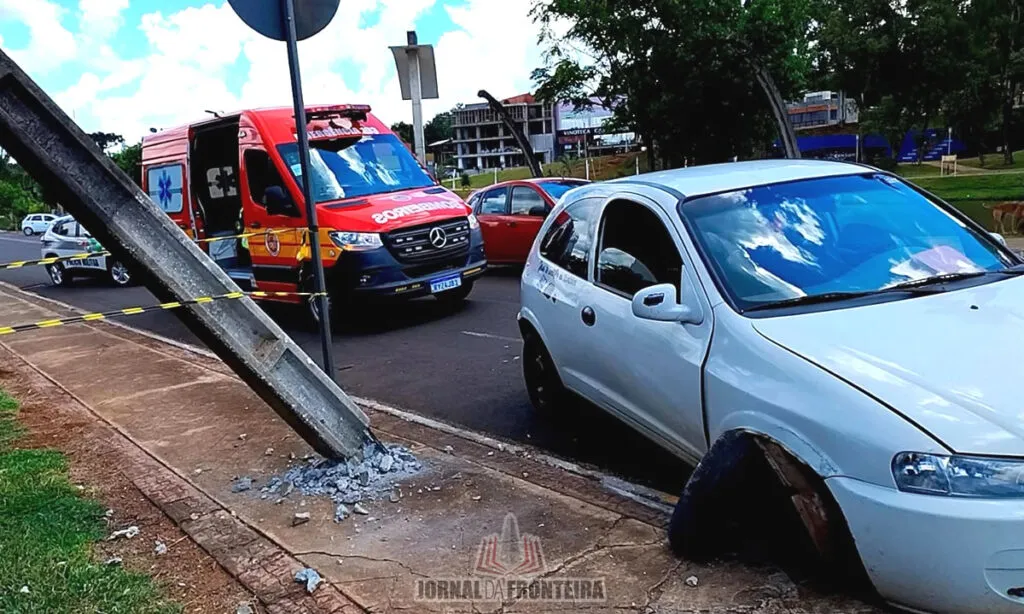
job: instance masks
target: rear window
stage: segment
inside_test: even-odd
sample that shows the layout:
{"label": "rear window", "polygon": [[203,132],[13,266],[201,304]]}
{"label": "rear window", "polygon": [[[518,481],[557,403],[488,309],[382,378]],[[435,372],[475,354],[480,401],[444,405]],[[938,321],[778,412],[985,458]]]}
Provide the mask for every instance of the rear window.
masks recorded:
{"label": "rear window", "polygon": [[[374,135],[358,138],[319,140],[311,142],[310,166],[313,177],[312,184],[314,199],[320,203],[376,194],[434,186],[435,182],[422,168],[401,141],[393,135]],[[279,153],[297,181],[302,185],[302,176],[297,144],[278,145]]]}
{"label": "rear window", "polygon": [[572,189],[586,184],[586,182],[578,181],[546,181],[536,184],[542,189],[554,200],[556,201],[567,192]]}

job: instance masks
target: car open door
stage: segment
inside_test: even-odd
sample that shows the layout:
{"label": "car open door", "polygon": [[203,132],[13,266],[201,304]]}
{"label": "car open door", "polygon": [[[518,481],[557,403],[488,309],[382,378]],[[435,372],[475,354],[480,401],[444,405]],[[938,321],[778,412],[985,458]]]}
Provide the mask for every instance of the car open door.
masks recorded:
{"label": "car open door", "polygon": [[488,261],[503,262],[509,259],[509,250],[505,233],[505,221],[508,211],[508,197],[509,191],[507,185],[486,190],[481,194],[476,214],[480,224]]}
{"label": "car open door", "polygon": [[505,218],[505,233],[509,259],[518,262],[525,262],[534,241],[549,211],[549,204],[535,186],[514,186],[511,191],[509,213]]}

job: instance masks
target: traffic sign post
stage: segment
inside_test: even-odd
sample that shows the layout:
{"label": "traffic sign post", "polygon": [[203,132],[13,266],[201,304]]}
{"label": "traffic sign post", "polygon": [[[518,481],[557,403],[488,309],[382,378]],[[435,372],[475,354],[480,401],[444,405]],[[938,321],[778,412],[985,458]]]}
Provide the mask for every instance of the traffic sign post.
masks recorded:
{"label": "traffic sign post", "polygon": [[333,381],[335,377],[330,320],[330,308],[323,265],[316,207],[313,197],[307,120],[303,96],[297,42],[313,36],[324,29],[336,15],[340,0],[229,0],[230,5],[245,23],[264,36],[286,42],[290,69],[301,174],[301,185],[306,208],[316,296],[318,307],[324,371]]}
{"label": "traffic sign post", "polygon": [[412,104],[414,138],[416,155],[422,165],[426,167],[426,149],[424,127],[422,113],[422,100],[439,98],[433,45],[419,45],[416,31],[408,31],[407,36],[407,45],[390,47],[396,63],[403,100],[411,100]]}

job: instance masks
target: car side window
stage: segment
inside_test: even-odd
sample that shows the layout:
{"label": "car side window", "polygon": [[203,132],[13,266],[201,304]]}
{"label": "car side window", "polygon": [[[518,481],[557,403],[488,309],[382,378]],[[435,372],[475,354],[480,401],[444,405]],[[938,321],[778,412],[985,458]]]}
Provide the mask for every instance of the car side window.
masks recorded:
{"label": "car side window", "polygon": [[68,233],[71,229],[71,222],[61,222],[53,226],[53,233],[64,237],[68,236]]}
{"label": "car side window", "polygon": [[593,242],[595,215],[601,202],[600,198],[586,198],[568,206],[558,214],[540,242],[540,255],[554,264],[579,277],[586,279],[589,266],[590,253]]}
{"label": "car side window", "polygon": [[507,201],[508,187],[492,189],[484,194],[481,199],[480,213],[484,215],[503,215],[507,214]]}
{"label": "car side window", "polygon": [[636,292],[653,285],[667,283],[674,285],[679,293],[682,271],[682,260],[677,247],[664,224],[652,210],[635,202],[625,201],[615,201],[606,206],[601,222],[600,239],[594,280],[599,286],[632,299]]}
{"label": "car side window", "polygon": [[518,186],[513,188],[511,196],[511,215],[543,217],[547,215],[547,206],[542,196],[533,188],[522,186]]}
{"label": "car side window", "polygon": [[271,186],[284,186],[284,183],[272,162],[269,155],[266,151],[255,149],[245,150],[244,159],[248,187],[252,201],[257,205],[265,206],[264,200],[266,189]]}

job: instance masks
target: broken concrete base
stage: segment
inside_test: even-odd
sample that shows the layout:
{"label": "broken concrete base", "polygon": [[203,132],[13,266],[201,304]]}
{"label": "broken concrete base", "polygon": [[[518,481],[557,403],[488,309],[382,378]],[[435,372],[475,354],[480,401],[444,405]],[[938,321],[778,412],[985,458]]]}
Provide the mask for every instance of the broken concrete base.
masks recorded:
{"label": "broken concrete base", "polygon": [[[262,497],[270,480],[303,463],[311,451],[280,419],[219,361],[107,324],[84,324],[5,337],[3,343],[35,369],[52,379],[153,457],[323,577],[325,584],[314,590],[336,590],[368,612],[548,612],[581,609],[591,612],[871,612],[870,606],[839,595],[825,595],[795,584],[777,570],[729,562],[699,565],[675,558],[666,545],[663,513],[603,489],[598,481],[558,469],[507,449],[494,449],[472,437],[443,432],[378,411],[368,411],[377,434],[387,443],[407,446],[424,465],[418,473],[400,479],[392,495],[359,501],[362,510],[336,523],[336,503],[329,497],[304,496],[298,488],[285,495]],[[18,292],[0,288],[0,325],[57,316],[52,305]],[[231,492],[240,477],[252,478],[251,489]],[[292,526],[296,514],[309,514],[309,521]],[[281,582],[295,587],[293,569]],[[494,598],[494,587],[501,587],[505,600]]]}

